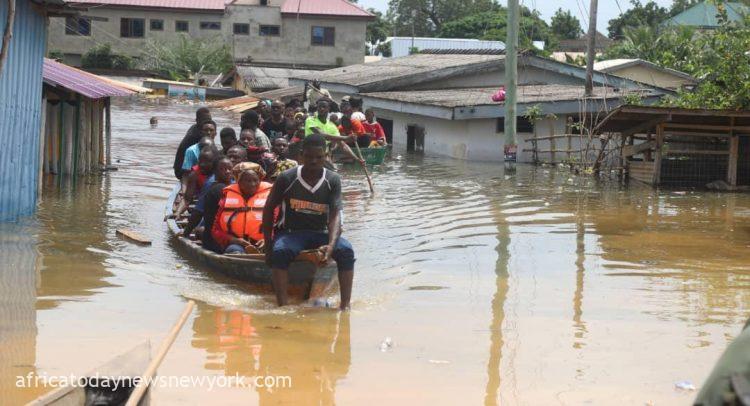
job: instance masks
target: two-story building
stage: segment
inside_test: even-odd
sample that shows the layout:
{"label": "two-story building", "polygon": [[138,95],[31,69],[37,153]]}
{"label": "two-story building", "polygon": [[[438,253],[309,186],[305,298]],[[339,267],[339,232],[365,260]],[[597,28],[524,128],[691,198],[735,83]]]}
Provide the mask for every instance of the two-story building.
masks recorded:
{"label": "two-story building", "polygon": [[138,58],[148,40],[171,41],[185,35],[196,38],[214,38],[229,44],[235,60],[259,65],[286,66],[332,67],[363,63],[366,26],[374,17],[360,7],[345,0],[179,0],[68,0],[68,4],[81,10],[80,16],[51,18],[48,50],[63,53],[65,63],[80,65],[81,57],[92,47],[102,44],[110,44],[114,52]]}

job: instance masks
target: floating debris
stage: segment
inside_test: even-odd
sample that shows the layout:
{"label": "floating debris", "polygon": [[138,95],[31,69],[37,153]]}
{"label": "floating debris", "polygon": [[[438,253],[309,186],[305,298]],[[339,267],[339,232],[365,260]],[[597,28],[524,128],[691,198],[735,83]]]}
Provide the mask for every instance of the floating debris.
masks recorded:
{"label": "floating debris", "polygon": [[392,349],[393,345],[393,341],[390,337],[386,337],[383,341],[380,346],[380,351],[382,352],[386,352]]}
{"label": "floating debris", "polygon": [[435,360],[431,359],[430,361],[429,359],[429,363],[436,364],[450,364],[450,361],[446,360]]}
{"label": "floating debris", "polygon": [[419,286],[412,286],[408,288],[408,290],[425,291],[432,291],[437,290],[448,289],[448,287],[442,286],[421,285]]}
{"label": "floating debris", "polygon": [[695,385],[689,381],[685,380],[684,381],[680,381],[675,383],[675,388],[679,390],[686,391],[695,391],[696,389]]}

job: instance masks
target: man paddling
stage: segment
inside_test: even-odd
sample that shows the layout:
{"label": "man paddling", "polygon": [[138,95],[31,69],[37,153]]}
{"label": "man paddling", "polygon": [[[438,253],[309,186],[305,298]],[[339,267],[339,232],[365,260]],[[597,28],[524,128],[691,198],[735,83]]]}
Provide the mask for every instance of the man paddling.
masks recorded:
{"label": "man paddling", "polygon": [[[340,309],[348,309],[351,296],[355,258],[353,248],[349,242],[340,236],[341,230],[341,212],[342,208],[341,183],[339,175],[324,168],[326,156],[326,139],[318,134],[311,134],[303,140],[302,154],[304,165],[284,171],[276,180],[264,208],[262,229],[266,243],[266,260],[273,271],[273,284],[279,306],[287,305],[288,270],[291,263],[303,250],[320,249],[323,254],[323,264],[332,259],[337,262],[341,299]],[[278,222],[274,225],[274,212],[278,206],[282,206]]]}

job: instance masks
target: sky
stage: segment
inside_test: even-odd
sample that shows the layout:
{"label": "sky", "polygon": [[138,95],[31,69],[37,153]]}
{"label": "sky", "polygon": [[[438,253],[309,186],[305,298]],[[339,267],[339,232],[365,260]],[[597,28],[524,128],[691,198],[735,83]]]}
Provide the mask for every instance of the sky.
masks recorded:
{"label": "sky", "polygon": [[[588,19],[588,8],[590,0],[519,0],[519,2],[527,7],[538,10],[541,14],[543,19],[549,23],[552,16],[558,8],[570,10],[572,14],[578,18],[585,30],[587,29]],[[598,10],[597,27],[599,31],[606,35],[607,33],[607,25],[609,20],[616,17],[620,14],[620,8],[624,11],[631,7],[630,0],[598,0]],[[371,7],[384,12],[388,9],[388,0],[359,0],[359,4],[367,8]],[[661,7],[667,7],[671,5],[672,0],[655,0]],[[499,3],[504,6],[507,5],[507,0],[499,0]]]}

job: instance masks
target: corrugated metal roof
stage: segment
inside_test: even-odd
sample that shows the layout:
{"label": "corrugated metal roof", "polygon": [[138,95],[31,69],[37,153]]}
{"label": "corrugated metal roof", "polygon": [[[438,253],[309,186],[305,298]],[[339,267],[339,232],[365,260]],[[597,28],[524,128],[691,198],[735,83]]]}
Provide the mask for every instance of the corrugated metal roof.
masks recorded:
{"label": "corrugated metal roof", "polygon": [[219,11],[222,12],[225,10],[225,0],[67,0],[67,4],[96,5],[104,5],[124,7],[154,8],[169,9],[183,9]]}
{"label": "corrugated metal roof", "polygon": [[[465,107],[487,105],[501,105],[502,103],[493,102],[490,97],[499,90],[496,86],[491,88],[472,88],[441,90],[380,92],[362,94],[363,97],[369,97],[423,105],[446,107]],[[527,85],[518,87],[518,103],[534,103],[578,100],[584,96],[584,87],[576,85]],[[615,98],[622,96],[622,92],[616,92],[612,87],[596,86],[594,90],[594,97],[599,98],[606,96],[610,98]]]}
{"label": "corrugated metal roof", "polygon": [[413,41],[411,37],[388,37],[384,43],[391,43],[392,57],[400,57],[409,55],[412,46],[421,51],[428,49],[432,50],[441,49],[497,49],[501,50],[506,48],[503,41],[487,41],[475,39],[439,38],[414,37]]}
{"label": "corrugated metal roof", "polygon": [[354,65],[298,76],[296,78],[308,80],[317,79],[324,83],[342,84],[357,87],[361,92],[387,90],[405,84],[416,84],[426,80],[433,80],[483,71],[495,67],[500,68],[505,57],[501,55],[450,55],[417,54],[398,58],[387,58],[377,62]]}
{"label": "corrugated metal roof", "polygon": [[663,67],[642,59],[613,59],[611,60],[600,61],[594,63],[594,69],[603,72],[616,74],[618,70],[619,70],[633,66],[639,66],[662,72],[668,74],[698,83],[693,77],[686,73],[672,69]]}
{"label": "corrugated metal roof", "polygon": [[496,49],[460,48],[449,48],[447,49],[424,49],[419,51],[420,54],[441,54],[445,55],[450,54],[457,55],[461,54],[466,55],[505,55],[505,49]]}
{"label": "corrugated metal roof", "polygon": [[[33,11],[32,1],[20,0],[16,2],[15,22],[12,39],[9,44],[9,52],[0,79],[0,136],[3,140],[4,148],[0,148],[0,221],[14,221],[20,216],[32,214],[36,207],[39,172],[39,153],[42,104],[42,68],[47,36],[47,26],[43,14]],[[0,21],[6,21],[8,2],[0,2]]]}
{"label": "corrugated metal roof", "polygon": [[260,91],[284,88],[289,87],[289,78],[304,75],[312,74],[316,71],[297,69],[266,67],[251,66],[237,66],[237,72],[245,81],[248,87],[254,91]]}
{"label": "corrugated metal roof", "polygon": [[[679,25],[692,26],[704,28],[712,28],[720,26],[717,16],[718,10],[716,5],[709,1],[705,1],[691,7],[667,20],[663,23],[666,25]],[[750,10],[746,5],[737,2],[724,3],[729,21],[739,22],[743,20],[743,15],[748,13]]]}
{"label": "corrugated metal roof", "polygon": [[373,15],[360,7],[345,0],[286,0],[281,8],[281,13],[284,14],[316,15],[327,16],[353,17],[358,18],[375,19]]}
{"label": "corrugated metal roof", "polygon": [[115,81],[102,78],[98,76],[69,66],[44,57],[43,74],[44,83],[57,87],[62,87],[75,92],[92,99],[96,99],[114,96],[127,96],[137,93],[124,86],[118,86]]}

